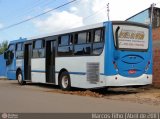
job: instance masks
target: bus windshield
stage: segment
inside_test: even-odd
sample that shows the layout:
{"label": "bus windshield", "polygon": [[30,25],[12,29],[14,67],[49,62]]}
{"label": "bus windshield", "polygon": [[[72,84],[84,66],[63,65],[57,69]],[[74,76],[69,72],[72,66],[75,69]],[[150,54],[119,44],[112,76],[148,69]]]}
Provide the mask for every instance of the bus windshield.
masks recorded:
{"label": "bus windshield", "polygon": [[145,26],[141,26],[129,24],[114,24],[113,26],[113,30],[115,45],[117,49],[128,50],[147,50],[148,48],[149,34],[148,36],[149,32],[149,28]]}

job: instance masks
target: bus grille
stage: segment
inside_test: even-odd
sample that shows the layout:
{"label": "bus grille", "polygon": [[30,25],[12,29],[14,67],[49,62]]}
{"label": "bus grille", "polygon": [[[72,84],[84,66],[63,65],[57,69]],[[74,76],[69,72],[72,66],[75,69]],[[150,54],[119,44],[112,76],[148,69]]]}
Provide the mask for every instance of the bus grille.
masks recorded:
{"label": "bus grille", "polygon": [[94,84],[98,82],[99,80],[99,63],[87,63],[87,81],[91,82],[89,83],[94,83]]}

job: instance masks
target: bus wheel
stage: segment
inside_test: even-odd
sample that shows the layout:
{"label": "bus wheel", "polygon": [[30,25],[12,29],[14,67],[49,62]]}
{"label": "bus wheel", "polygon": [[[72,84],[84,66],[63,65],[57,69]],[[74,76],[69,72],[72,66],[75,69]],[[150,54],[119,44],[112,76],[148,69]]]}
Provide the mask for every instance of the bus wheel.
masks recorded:
{"label": "bus wheel", "polygon": [[61,73],[60,77],[59,84],[62,90],[68,91],[71,90],[71,86],[70,77],[68,72],[65,71]]}
{"label": "bus wheel", "polygon": [[16,77],[18,81],[18,83],[21,85],[23,85],[27,82],[23,81],[23,79],[22,72],[20,71],[19,70]]}

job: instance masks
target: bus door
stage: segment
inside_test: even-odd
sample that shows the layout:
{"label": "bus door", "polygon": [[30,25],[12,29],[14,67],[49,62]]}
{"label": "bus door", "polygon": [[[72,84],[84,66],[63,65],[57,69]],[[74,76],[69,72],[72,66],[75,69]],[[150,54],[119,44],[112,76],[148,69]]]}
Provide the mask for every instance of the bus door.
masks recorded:
{"label": "bus door", "polygon": [[25,47],[24,52],[24,72],[25,80],[31,80],[31,64],[32,50],[32,44],[25,44],[24,47]]}
{"label": "bus door", "polygon": [[53,84],[57,83],[55,81],[55,52],[56,40],[52,40],[50,41],[46,41],[46,82],[49,83],[55,83]]}

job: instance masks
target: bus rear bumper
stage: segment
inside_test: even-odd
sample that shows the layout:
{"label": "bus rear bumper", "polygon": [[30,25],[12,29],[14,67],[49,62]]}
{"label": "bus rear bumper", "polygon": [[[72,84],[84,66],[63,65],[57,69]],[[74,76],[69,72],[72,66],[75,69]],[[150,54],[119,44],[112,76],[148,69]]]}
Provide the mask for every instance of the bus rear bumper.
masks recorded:
{"label": "bus rear bumper", "polygon": [[152,75],[150,74],[144,74],[138,77],[134,78],[125,77],[120,75],[109,76],[105,77],[106,86],[130,86],[141,85],[145,85],[152,84]]}

